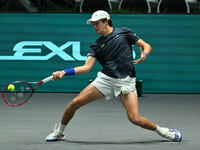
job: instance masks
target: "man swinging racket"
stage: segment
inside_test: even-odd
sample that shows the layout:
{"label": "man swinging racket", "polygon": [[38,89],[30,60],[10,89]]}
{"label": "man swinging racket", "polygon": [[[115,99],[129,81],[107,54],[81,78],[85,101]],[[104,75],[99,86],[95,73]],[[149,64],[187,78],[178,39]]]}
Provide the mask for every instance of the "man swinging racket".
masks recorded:
{"label": "man swinging racket", "polygon": [[[141,39],[137,37],[135,33],[129,29],[125,27],[118,28],[114,28],[109,14],[102,10],[98,10],[92,14],[92,18],[87,21],[87,24],[92,24],[97,34],[101,35],[91,46],[86,60],[84,65],[73,68],[67,69],[60,71],[54,72],[53,75],[54,80],[58,80],[67,75],[72,75],[88,73],[93,67],[97,60],[101,64],[103,68],[101,72],[99,72],[95,80],[84,89],[80,93],[80,94],[71,101],[67,106],[65,110],[61,121],[59,125],[55,130],[55,131],[46,137],[46,141],[56,141],[65,139],[64,133],[65,127],[73,117],[77,109],[86,104],[96,100],[103,97],[108,100],[114,97],[120,99],[126,110],[127,115],[130,122],[134,124],[143,128],[157,132],[160,135],[172,141],[179,142],[181,141],[182,137],[180,132],[176,130],[163,127],[160,127],[156,124],[145,117],[140,115],[139,110],[138,103],[138,99],[135,86],[136,82],[134,64],[142,63],[151,52],[151,46],[145,42]],[[133,61],[132,50],[132,45],[137,45],[140,49],[141,57],[137,60]]]}

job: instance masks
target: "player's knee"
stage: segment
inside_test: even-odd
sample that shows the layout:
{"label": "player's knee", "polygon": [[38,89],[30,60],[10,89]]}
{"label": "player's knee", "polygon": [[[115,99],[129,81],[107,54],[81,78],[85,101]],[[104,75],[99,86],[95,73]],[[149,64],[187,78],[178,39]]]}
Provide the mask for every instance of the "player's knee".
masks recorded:
{"label": "player's knee", "polygon": [[80,107],[79,104],[78,100],[75,98],[69,103],[69,106],[70,108],[75,110],[79,108]]}
{"label": "player's knee", "polygon": [[128,119],[134,124],[140,126],[141,122],[140,117],[139,115],[135,115],[130,113],[129,115],[128,113]]}

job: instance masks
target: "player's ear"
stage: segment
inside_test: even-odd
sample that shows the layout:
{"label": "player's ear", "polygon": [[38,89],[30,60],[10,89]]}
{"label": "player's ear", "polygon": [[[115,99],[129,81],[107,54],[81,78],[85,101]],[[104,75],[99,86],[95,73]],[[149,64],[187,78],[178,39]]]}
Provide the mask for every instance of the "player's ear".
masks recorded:
{"label": "player's ear", "polygon": [[106,20],[107,26],[109,24],[109,20],[107,18]]}
{"label": "player's ear", "polygon": [[101,21],[107,25],[108,25],[108,20],[106,18],[104,19],[99,20]]}
{"label": "player's ear", "polygon": [[108,20],[106,18],[104,22],[105,24],[105,26],[109,26]]}

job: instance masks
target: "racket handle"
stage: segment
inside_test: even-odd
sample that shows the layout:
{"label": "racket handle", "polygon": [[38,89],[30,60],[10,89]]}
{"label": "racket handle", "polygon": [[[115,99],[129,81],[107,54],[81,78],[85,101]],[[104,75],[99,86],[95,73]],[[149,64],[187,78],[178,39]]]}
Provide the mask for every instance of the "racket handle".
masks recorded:
{"label": "racket handle", "polygon": [[49,81],[53,80],[53,76],[50,76],[42,80],[43,83],[49,82]]}

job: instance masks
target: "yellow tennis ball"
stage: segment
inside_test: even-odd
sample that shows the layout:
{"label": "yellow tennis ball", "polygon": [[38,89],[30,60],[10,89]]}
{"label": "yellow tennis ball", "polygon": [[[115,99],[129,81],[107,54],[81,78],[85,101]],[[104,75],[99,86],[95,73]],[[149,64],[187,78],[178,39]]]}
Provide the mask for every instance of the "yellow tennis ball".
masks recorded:
{"label": "yellow tennis ball", "polygon": [[8,91],[13,92],[15,90],[15,86],[13,84],[9,84],[8,87]]}
{"label": "yellow tennis ball", "polygon": [[129,93],[129,89],[125,87],[121,87],[121,90],[122,94],[128,94]]}

